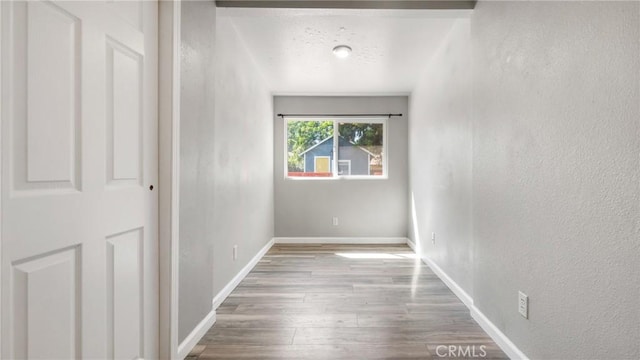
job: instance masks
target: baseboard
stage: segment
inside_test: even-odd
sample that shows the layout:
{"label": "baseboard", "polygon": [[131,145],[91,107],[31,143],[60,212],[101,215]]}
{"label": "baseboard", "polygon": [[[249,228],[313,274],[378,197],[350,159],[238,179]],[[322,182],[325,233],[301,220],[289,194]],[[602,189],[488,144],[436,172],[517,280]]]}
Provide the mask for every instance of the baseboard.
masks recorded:
{"label": "baseboard", "polygon": [[274,241],[272,238],[250,261],[212,300],[212,310],[193,330],[178,347],[178,359],[184,359],[211,327],[215,323],[216,317],[216,310],[219,306],[226,298],[253,268],[268,251],[272,246]]}
{"label": "baseboard", "polygon": [[[472,297],[468,294],[433,261],[427,257],[423,257],[418,254],[423,262],[429,266],[432,270],[447,286],[467,307],[470,311],[471,316],[505,353],[511,359],[515,359],[528,360],[528,357],[503,333],[474,305]],[[417,244],[410,239],[406,240],[407,245],[417,253]]]}
{"label": "baseboard", "polygon": [[180,344],[177,351],[178,353],[178,359],[184,359],[198,343],[210,328],[212,327],[216,320],[216,314],[215,309],[212,309],[205,317]]}
{"label": "baseboard", "polygon": [[417,255],[419,252],[416,245],[412,240],[407,238],[406,241],[406,243]]}
{"label": "baseboard", "polygon": [[241,270],[212,300],[213,309],[217,309],[220,305],[237,286],[255,266],[260,260],[269,250],[274,244],[274,239],[271,239]]}
{"label": "baseboard", "polygon": [[273,239],[276,244],[403,244],[407,243],[407,238],[403,237],[278,237]]}
{"label": "baseboard", "polygon": [[432,270],[447,286],[470,310],[473,305],[473,300],[471,296],[451,278],[437,265],[434,261],[427,257],[421,257],[422,261],[428,265]]}
{"label": "baseboard", "polygon": [[507,355],[511,359],[515,359],[528,360],[528,357],[523,352],[518,349],[516,345],[489,320],[474,304],[470,309],[471,315],[481,327],[494,341]]}

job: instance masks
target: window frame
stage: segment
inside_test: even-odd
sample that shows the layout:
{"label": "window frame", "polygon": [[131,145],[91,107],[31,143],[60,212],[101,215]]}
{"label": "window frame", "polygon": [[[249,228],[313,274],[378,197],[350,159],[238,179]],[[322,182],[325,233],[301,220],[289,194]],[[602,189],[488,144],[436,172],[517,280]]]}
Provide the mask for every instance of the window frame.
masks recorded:
{"label": "window frame", "polygon": [[[297,116],[293,117],[289,116],[283,116],[284,139],[282,143],[284,147],[283,150],[283,161],[284,180],[322,181],[339,180],[387,180],[389,172],[388,169],[389,158],[388,151],[388,117],[355,116],[327,117],[312,116],[304,117]],[[288,176],[288,125],[290,121],[333,121],[333,151],[334,155],[331,161],[331,177],[297,176]],[[339,175],[338,170],[339,152],[338,154],[339,142],[339,126],[341,122],[344,123],[361,123],[382,124],[383,128],[382,161],[382,175]],[[369,166],[369,173],[371,171]]]}
{"label": "window frame", "polygon": [[[342,160],[338,159],[338,166],[337,171],[338,169],[338,174],[340,174],[340,165],[341,163],[349,165],[348,166],[348,174],[345,176],[351,176],[351,160]],[[370,174],[370,170],[369,168],[369,172]],[[346,175],[342,175],[340,176],[344,176]],[[370,176],[370,175],[371,174],[367,175]]]}

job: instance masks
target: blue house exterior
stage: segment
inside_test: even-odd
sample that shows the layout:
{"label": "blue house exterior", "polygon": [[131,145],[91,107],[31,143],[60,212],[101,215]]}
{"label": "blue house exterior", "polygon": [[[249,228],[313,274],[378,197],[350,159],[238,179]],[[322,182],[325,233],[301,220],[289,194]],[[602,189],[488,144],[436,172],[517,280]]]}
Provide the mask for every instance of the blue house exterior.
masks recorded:
{"label": "blue house exterior", "polygon": [[[340,157],[338,160],[338,175],[369,175],[371,158],[374,154],[352,143],[340,136],[339,139],[339,151]],[[333,136],[331,136],[303,152],[304,160],[304,171],[308,173],[323,172],[324,168],[318,171],[319,164],[326,164],[326,158],[329,163],[328,172],[332,172],[334,156],[333,147]]]}

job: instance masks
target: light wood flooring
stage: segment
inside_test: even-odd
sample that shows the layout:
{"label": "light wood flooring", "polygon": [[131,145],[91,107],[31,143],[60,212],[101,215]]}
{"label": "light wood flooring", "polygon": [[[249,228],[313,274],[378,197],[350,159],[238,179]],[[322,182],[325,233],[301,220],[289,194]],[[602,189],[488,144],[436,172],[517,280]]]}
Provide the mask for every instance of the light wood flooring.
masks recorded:
{"label": "light wood flooring", "polygon": [[503,359],[508,358],[470,316],[467,308],[425,264],[416,259],[412,250],[405,245],[275,245],[230,295],[217,310],[217,321],[190,354],[187,359],[416,359],[465,358],[464,351],[460,357],[446,357],[449,345],[462,347],[478,358],[485,353],[485,359]]}

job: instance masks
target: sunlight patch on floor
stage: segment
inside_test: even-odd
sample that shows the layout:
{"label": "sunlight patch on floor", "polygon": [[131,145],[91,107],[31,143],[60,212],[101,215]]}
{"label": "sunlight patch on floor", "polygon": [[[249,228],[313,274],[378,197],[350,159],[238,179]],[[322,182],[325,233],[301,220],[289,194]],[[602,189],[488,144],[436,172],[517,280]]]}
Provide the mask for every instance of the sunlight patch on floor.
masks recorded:
{"label": "sunlight patch on floor", "polygon": [[336,255],[347,258],[352,259],[403,259],[400,256],[386,253],[362,253],[350,252],[348,253],[335,253]]}
{"label": "sunlight patch on floor", "polygon": [[413,259],[417,258],[417,254],[401,254],[379,253],[362,253],[354,252],[342,253],[334,253],[339,256],[350,259],[409,259]]}

